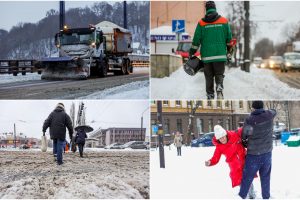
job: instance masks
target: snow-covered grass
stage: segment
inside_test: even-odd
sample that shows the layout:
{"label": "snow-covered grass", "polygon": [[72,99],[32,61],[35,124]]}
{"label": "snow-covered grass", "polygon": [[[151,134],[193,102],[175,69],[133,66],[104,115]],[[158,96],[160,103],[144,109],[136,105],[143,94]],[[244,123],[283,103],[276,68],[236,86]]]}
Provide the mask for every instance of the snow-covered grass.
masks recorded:
{"label": "snow-covered grass", "polygon": [[[224,97],[227,99],[257,99],[259,96],[259,99],[300,99],[300,90],[289,87],[287,84],[282,82],[277,79],[273,71],[265,69],[261,69],[257,68],[253,65],[251,65],[251,73],[249,73],[242,71],[238,68],[227,69],[225,73],[224,84]],[[170,77],[160,78],[151,78],[151,97],[154,99],[206,99],[205,78],[203,72],[199,72],[194,76],[190,76],[185,73],[182,67],[170,75]]]}
{"label": "snow-covered grass", "polygon": [[0,84],[4,83],[19,82],[24,81],[37,80],[41,80],[41,75],[40,75],[36,73],[28,73],[24,76],[23,76],[20,74],[17,75],[19,76],[14,76],[11,74],[6,74],[0,75]]}
{"label": "snow-covered grass", "polygon": [[87,96],[81,97],[81,99],[149,99],[149,82],[148,80],[146,81],[138,81],[107,89],[106,89],[102,91],[96,92]]}
{"label": "snow-covered grass", "polygon": [[[216,166],[206,167],[204,163],[206,160],[210,159],[214,151],[214,147],[201,147],[197,148],[183,147],[181,157],[176,156],[176,149],[173,145],[170,151],[169,148],[165,148],[165,169],[160,168],[159,159],[159,151],[152,149],[150,152],[150,183],[151,187],[150,194],[151,198],[156,199],[204,199],[241,199],[238,195],[239,187],[232,188],[229,176],[229,168],[223,156],[220,161]],[[282,146],[275,146],[273,150],[271,181],[271,197],[277,199],[300,199],[300,194],[299,186],[300,174],[299,172],[300,166],[299,158],[300,148],[294,148],[281,145]],[[256,178],[253,183],[255,188],[257,198],[261,198],[260,178]]]}

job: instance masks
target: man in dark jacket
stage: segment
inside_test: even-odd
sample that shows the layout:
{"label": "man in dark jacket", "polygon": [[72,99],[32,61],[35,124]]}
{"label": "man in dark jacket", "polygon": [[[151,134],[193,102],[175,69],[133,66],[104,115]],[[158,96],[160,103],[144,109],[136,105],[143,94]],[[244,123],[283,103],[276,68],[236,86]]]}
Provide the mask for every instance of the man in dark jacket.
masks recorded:
{"label": "man in dark jacket", "polygon": [[253,101],[252,106],[254,110],[246,120],[245,119],[242,136],[242,139],[247,146],[247,152],[245,164],[243,172],[242,182],[240,188],[239,197],[246,198],[248,192],[251,184],[258,170],[260,175],[262,195],[263,199],[267,199],[270,198],[270,180],[272,161],[273,137],[273,121],[276,114],[276,110],[264,110],[262,101]]}
{"label": "man in dark jacket", "polygon": [[66,112],[65,114],[64,104],[60,103],[58,103],[55,109],[50,114],[43,124],[43,132],[44,136],[48,126],[50,129],[50,137],[53,141],[53,152],[54,156],[57,155],[57,164],[59,165],[63,164],[63,159],[62,154],[65,141],[66,137],[66,128],[68,129],[70,140],[72,140],[73,130],[73,128],[71,120],[68,114]]}
{"label": "man in dark jacket", "polygon": [[225,63],[227,60],[227,45],[229,45],[232,38],[231,30],[227,19],[219,15],[216,11],[216,4],[212,1],[207,1],[205,5],[206,9],[206,14],[204,18],[199,21],[196,28],[193,39],[191,48],[189,52],[190,57],[194,56],[194,55],[201,44],[201,58],[204,64],[204,73],[206,81],[206,91],[208,99],[214,99],[214,80],[215,78],[216,85],[217,99],[223,99],[223,83],[225,68]]}
{"label": "man in dark jacket", "polygon": [[76,136],[75,141],[78,146],[79,151],[80,155],[80,157],[83,157],[83,150],[85,143],[85,138],[87,138],[87,135],[84,129],[85,128],[79,128],[79,130],[77,132]]}

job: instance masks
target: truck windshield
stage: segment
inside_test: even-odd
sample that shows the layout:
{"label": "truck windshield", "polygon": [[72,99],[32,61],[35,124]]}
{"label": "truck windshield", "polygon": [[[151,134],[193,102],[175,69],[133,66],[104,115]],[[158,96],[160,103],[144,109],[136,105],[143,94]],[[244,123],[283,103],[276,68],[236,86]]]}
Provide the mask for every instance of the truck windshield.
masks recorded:
{"label": "truck windshield", "polygon": [[94,41],[93,35],[92,33],[88,34],[71,33],[65,33],[60,36],[61,43],[62,45],[66,45],[79,44],[91,44],[92,41]]}
{"label": "truck windshield", "polygon": [[177,52],[178,51],[188,52],[190,50],[192,43],[184,42],[180,43],[179,43],[177,48]]}

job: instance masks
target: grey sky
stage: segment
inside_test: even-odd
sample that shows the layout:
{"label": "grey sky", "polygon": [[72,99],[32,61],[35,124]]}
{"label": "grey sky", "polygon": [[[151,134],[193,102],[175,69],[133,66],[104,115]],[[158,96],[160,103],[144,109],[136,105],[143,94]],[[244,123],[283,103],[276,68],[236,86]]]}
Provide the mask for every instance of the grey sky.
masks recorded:
{"label": "grey sky", "polygon": [[[139,128],[141,125],[141,117],[142,113],[145,109],[149,108],[143,115],[144,119],[143,127],[146,128],[149,135],[150,112],[149,101],[141,100],[132,100],[128,101],[116,100],[88,100],[78,101],[66,100],[62,101],[54,100],[45,100],[41,101],[35,100],[2,100],[0,103],[0,133],[13,131],[13,124],[16,123],[17,133],[22,132],[28,137],[34,136],[35,137],[40,138],[42,131],[42,126],[44,121],[59,102],[64,103],[67,112],[69,115],[72,102],[76,102],[76,114],[78,108],[79,102],[84,102],[87,108],[86,113],[86,122],[95,129],[99,128],[118,127],[135,127]],[[90,122],[95,121],[94,124]]]}
{"label": "grey sky", "polygon": [[[59,1],[0,1],[0,29],[4,29],[8,31],[15,25],[21,22],[28,22],[35,23],[37,22],[46,16],[46,12],[51,9],[59,10]],[[66,1],[65,6],[67,10],[71,8],[91,6],[96,2],[94,1]]]}
{"label": "grey sky", "polygon": [[[284,20],[278,23],[274,23],[258,22],[258,28],[257,35],[252,38],[252,46],[254,42],[264,37],[267,37],[271,39],[276,43],[281,42],[285,42],[286,38],[283,38],[282,33],[283,29],[286,24],[300,22],[300,16],[299,12],[300,8],[300,1],[250,1],[250,20],[256,21],[271,20]],[[226,10],[227,1],[217,1],[217,6],[218,12],[222,15],[226,16],[227,11]]]}

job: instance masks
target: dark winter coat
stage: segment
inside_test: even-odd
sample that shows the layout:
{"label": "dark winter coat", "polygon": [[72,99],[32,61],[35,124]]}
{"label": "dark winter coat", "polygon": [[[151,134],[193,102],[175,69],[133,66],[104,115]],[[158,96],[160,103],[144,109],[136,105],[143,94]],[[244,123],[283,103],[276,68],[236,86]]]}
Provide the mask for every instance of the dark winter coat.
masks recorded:
{"label": "dark winter coat", "polygon": [[45,121],[43,125],[43,132],[47,132],[46,131],[49,126],[50,130],[50,138],[53,139],[59,139],[65,141],[66,137],[66,128],[67,128],[69,133],[69,137],[72,138],[73,132],[73,128],[71,120],[68,114],[61,108],[56,108],[55,110],[51,112],[47,119]]}
{"label": "dark winter coat", "polygon": [[254,111],[253,111],[248,118],[246,118],[242,135],[243,140],[246,141],[247,145],[247,154],[256,155],[260,155],[266,153],[271,152],[273,148],[273,122],[275,115],[276,117],[276,111],[274,110],[270,110],[258,109]]}
{"label": "dark winter coat", "polygon": [[75,140],[76,144],[84,144],[85,142],[85,138],[87,138],[87,135],[85,131],[83,130],[79,130],[76,135],[76,136]]}
{"label": "dark winter coat", "polygon": [[216,148],[213,156],[210,160],[210,166],[216,165],[219,161],[222,154],[223,155],[227,158],[224,160],[228,163],[230,170],[230,176],[232,183],[232,188],[241,184],[243,169],[244,168],[246,151],[241,142],[241,138],[242,130],[241,128],[236,131],[225,131],[227,132],[227,136],[228,142],[225,144],[220,143],[214,136],[212,140],[212,141]]}

